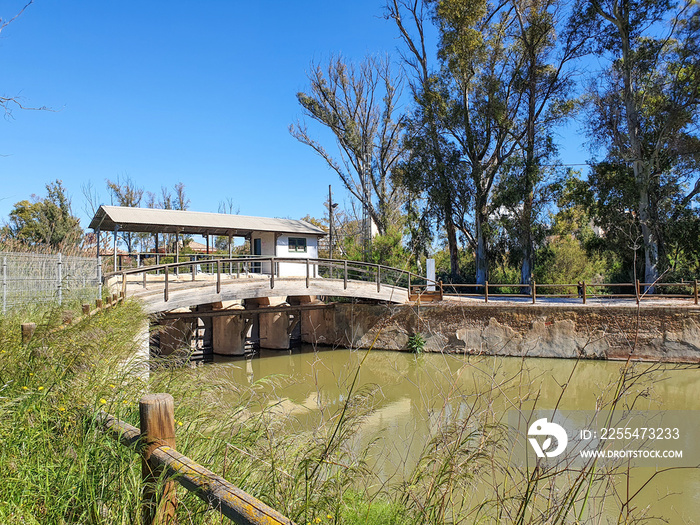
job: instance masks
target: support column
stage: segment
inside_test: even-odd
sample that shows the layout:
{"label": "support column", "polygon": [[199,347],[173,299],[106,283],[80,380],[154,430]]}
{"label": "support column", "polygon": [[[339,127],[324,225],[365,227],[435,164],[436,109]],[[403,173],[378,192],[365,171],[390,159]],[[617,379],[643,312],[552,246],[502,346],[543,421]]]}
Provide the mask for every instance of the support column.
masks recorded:
{"label": "support column", "polygon": [[113,260],[114,272],[117,272],[117,232],[118,228],[116,226],[113,233]]}
{"label": "support column", "polygon": [[[175,263],[179,263],[179,233],[175,232],[175,254],[176,252],[175,259]],[[179,277],[179,267],[175,266],[175,275]]]}

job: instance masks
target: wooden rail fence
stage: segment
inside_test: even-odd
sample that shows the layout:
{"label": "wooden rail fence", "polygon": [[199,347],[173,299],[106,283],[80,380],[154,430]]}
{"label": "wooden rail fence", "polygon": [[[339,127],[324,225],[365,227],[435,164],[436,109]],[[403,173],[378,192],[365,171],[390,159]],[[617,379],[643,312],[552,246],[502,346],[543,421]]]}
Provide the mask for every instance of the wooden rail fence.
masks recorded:
{"label": "wooden rail fence", "polygon": [[[265,504],[189,458],[176,451],[175,436],[174,400],[170,394],[151,394],[143,397],[139,402],[140,429],[103,412],[99,413],[98,418],[107,432],[124,445],[138,450],[142,459],[143,492],[142,497],[142,513],[145,525],[175,525],[177,502],[175,487],[175,481],[203,500],[213,509],[240,525],[295,525],[292,521]],[[159,479],[165,474],[166,478],[161,495],[156,493],[155,488]]]}
{"label": "wooden rail fence", "polygon": [[[587,283],[583,281],[573,284],[537,284],[534,280],[529,284],[518,284],[514,283],[500,284],[486,282],[482,284],[471,283],[467,284],[453,284],[440,282],[440,290],[444,297],[456,296],[461,297],[483,297],[485,303],[491,298],[498,297],[502,298],[511,297],[530,297],[533,304],[537,302],[538,291],[556,288],[570,288],[575,289],[576,293],[543,293],[539,295],[550,298],[580,298],[585,305],[588,298],[624,298],[635,299],[637,304],[646,299],[670,298],[685,299],[692,299],[697,306],[699,293],[697,279],[691,282],[673,283],[643,283],[637,280],[633,283]],[[671,287],[688,289],[688,294],[676,293],[645,293],[645,290],[651,287],[661,289]],[[592,290],[603,288],[631,288],[633,293],[591,293]],[[496,291],[504,288],[519,288],[527,291],[523,293],[501,293]],[[460,292],[459,289],[476,290],[481,290],[480,292],[472,291]]]}

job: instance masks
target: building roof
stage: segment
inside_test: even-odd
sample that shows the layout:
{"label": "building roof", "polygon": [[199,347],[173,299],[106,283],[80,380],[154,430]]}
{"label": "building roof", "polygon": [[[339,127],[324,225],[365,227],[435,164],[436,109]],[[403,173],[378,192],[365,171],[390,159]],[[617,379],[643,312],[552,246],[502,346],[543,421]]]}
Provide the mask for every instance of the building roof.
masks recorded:
{"label": "building roof", "polygon": [[189,234],[247,236],[253,231],[298,234],[320,236],[327,235],[322,229],[301,220],[258,217],[216,213],[113,206],[100,206],[88,227],[94,230],[111,231],[117,229],[121,231],[155,233],[174,233]]}

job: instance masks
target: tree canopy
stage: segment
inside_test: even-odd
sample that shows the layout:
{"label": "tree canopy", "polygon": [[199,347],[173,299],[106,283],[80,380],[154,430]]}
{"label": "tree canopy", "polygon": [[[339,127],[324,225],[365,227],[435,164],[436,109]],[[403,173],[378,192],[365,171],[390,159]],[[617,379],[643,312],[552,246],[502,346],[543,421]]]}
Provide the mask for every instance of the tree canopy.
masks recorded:
{"label": "tree canopy", "polygon": [[2,227],[3,235],[30,245],[46,245],[56,248],[63,246],[75,246],[81,243],[83,233],[79,223],[79,219],[73,216],[70,201],[60,180],[57,180],[46,185],[47,196],[42,198],[32,194],[31,200],[23,200],[15,203],[9,215],[9,221]]}

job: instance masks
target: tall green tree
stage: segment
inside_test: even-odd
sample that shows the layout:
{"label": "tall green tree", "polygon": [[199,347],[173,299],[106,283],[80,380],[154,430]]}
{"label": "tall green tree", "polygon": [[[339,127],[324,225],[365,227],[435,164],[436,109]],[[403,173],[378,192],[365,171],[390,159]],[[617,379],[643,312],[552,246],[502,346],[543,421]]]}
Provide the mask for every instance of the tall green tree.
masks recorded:
{"label": "tall green tree", "polygon": [[[459,280],[459,260],[458,225],[463,224],[470,202],[472,193],[458,149],[447,137],[445,126],[449,96],[443,77],[431,69],[429,48],[426,42],[426,24],[431,8],[425,2],[391,0],[386,6],[387,17],[395,22],[406,48],[402,56],[405,63],[413,73],[409,83],[414,101],[414,109],[406,120],[405,146],[408,153],[397,169],[397,181],[413,195],[425,198],[421,216],[416,223],[423,226],[416,231],[418,239],[425,238],[425,221],[434,221],[444,225],[450,264],[450,278],[454,281]],[[416,214],[415,196],[409,204],[409,214]]]}
{"label": "tall green tree", "polygon": [[[658,198],[670,198],[664,180],[682,189],[688,178],[698,177],[697,164],[700,155],[700,142],[698,135],[700,96],[700,19],[698,7],[693,0],[673,4],[668,1],[636,0],[588,0],[582,10],[592,27],[598,28],[596,52],[610,62],[607,70],[592,83],[590,93],[591,106],[589,130],[597,145],[605,151],[605,162],[619,165],[618,173],[631,173],[635,202],[634,214],[639,226],[644,256],[644,281],[652,284],[659,276],[663,252],[664,222],[658,206],[666,206],[669,202],[660,202]],[[675,200],[685,208],[698,192],[694,190]],[[687,170],[689,162],[694,168]]]}
{"label": "tall green tree", "polygon": [[77,246],[82,241],[83,231],[79,224],[79,219],[72,214],[70,201],[60,180],[57,180],[46,185],[47,196],[43,198],[32,195],[32,200],[24,200],[16,203],[9,215],[9,220],[3,227],[3,234],[30,245],[48,245],[55,248],[63,246]]}
{"label": "tall green tree", "polygon": [[[485,0],[424,0],[419,10],[416,3],[407,1],[389,4],[389,13],[399,26],[404,40],[413,57],[408,60],[419,62],[418,56],[425,55],[424,32],[417,23],[418,30],[411,37],[405,29],[402,12],[410,19],[427,12],[438,29],[438,50],[439,71],[431,76],[441,85],[439,90],[422,90],[430,96],[422,99],[432,101],[439,97],[437,106],[444,110],[425,114],[439,122],[427,129],[439,131],[445,141],[459,153],[457,167],[469,181],[453,188],[451,200],[442,202],[446,212],[448,203],[456,211],[466,202],[470,203],[468,214],[444,213],[444,217],[453,216],[457,227],[468,240],[475,253],[477,283],[484,283],[488,277],[489,218],[493,210],[494,189],[503,165],[519,146],[517,119],[523,99],[517,88],[520,54],[509,39],[517,22],[508,3],[498,3]],[[442,189],[440,183],[427,188],[438,197]],[[449,186],[449,177],[444,177],[445,187]],[[439,160],[444,161],[450,158],[443,155]],[[442,162],[435,165],[448,165]]]}
{"label": "tall green tree", "polygon": [[509,207],[512,215],[518,218],[512,233],[516,236],[520,254],[521,282],[528,285],[534,270],[536,236],[534,232],[541,212],[545,205],[552,200],[552,175],[556,173],[550,166],[557,154],[553,131],[571,116],[576,106],[572,95],[575,91],[573,76],[577,71],[572,63],[585,53],[587,34],[578,28],[577,19],[564,0],[510,0],[516,23],[508,26],[513,31],[509,38],[515,50],[518,63],[514,71],[516,80],[514,88],[522,98],[515,128],[519,141],[516,161],[510,165],[510,173],[502,179],[500,201]]}

